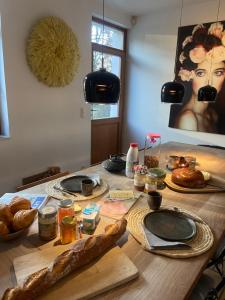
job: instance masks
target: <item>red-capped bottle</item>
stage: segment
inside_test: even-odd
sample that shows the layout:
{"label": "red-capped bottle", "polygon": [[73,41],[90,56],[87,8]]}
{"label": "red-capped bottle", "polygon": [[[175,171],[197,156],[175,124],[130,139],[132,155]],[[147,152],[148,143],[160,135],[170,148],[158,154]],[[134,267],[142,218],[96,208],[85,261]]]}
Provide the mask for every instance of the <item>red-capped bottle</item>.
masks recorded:
{"label": "red-capped bottle", "polygon": [[138,144],[136,143],[130,143],[130,146],[127,154],[126,161],[126,170],[125,172],[126,176],[130,178],[134,178],[134,166],[138,164],[139,160],[138,151]]}

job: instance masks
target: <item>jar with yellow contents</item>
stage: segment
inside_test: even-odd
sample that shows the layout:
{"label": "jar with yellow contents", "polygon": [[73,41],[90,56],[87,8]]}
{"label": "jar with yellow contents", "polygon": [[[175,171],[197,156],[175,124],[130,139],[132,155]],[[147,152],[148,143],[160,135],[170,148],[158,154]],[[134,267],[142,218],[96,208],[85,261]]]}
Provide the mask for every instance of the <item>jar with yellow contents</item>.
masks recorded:
{"label": "jar with yellow contents", "polygon": [[71,216],[64,216],[60,224],[60,236],[61,244],[67,244],[73,242],[77,237],[77,221],[75,217]]}

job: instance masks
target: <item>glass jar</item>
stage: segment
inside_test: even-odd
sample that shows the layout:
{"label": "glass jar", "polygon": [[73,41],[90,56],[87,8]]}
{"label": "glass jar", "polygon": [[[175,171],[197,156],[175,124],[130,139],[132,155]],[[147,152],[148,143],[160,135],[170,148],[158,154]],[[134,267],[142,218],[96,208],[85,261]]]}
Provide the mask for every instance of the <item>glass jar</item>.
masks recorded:
{"label": "glass jar", "polygon": [[60,225],[60,239],[62,244],[66,244],[70,243],[76,239],[77,235],[77,221],[75,217],[71,216],[66,216],[64,217],[63,217],[61,222]]}
{"label": "glass jar", "polygon": [[68,199],[64,200],[61,200],[59,204],[58,215],[58,223],[60,226],[62,219],[66,216],[71,216],[73,217],[75,213],[74,211],[73,202],[72,200]]}
{"label": "glass jar", "polygon": [[166,171],[164,169],[158,168],[150,168],[149,170],[149,174],[153,181],[154,179],[156,182],[157,189],[161,189],[164,188],[164,180],[166,176]]}
{"label": "glass jar", "polygon": [[157,180],[154,175],[153,177],[152,174],[147,174],[146,176],[146,180],[144,190],[145,193],[150,193],[148,192],[156,191],[157,187]]}
{"label": "glass jar", "polygon": [[46,206],[38,210],[38,223],[39,237],[44,240],[50,240],[54,239],[57,235],[57,211],[56,207],[52,206]]}
{"label": "glass jar", "polygon": [[144,159],[144,165],[147,166],[148,170],[150,168],[154,168],[159,166],[160,152],[161,138],[160,134],[152,133],[148,133],[145,139]]}
{"label": "glass jar", "polygon": [[134,166],[134,168],[135,173],[134,176],[134,185],[135,189],[139,191],[143,191],[145,186],[146,177],[147,171],[147,167],[142,165],[138,165]]}

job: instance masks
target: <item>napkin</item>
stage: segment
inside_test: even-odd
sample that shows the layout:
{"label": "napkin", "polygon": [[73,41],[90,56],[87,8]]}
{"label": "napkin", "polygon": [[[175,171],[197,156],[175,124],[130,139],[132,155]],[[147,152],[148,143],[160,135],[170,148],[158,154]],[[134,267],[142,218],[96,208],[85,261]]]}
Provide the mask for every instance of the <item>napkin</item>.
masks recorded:
{"label": "napkin", "polygon": [[146,228],[143,225],[143,230],[146,240],[148,248],[152,250],[163,249],[168,249],[166,250],[173,249],[187,249],[191,248],[191,246],[185,243],[178,241],[169,241],[162,239],[158,237],[152,233]]}

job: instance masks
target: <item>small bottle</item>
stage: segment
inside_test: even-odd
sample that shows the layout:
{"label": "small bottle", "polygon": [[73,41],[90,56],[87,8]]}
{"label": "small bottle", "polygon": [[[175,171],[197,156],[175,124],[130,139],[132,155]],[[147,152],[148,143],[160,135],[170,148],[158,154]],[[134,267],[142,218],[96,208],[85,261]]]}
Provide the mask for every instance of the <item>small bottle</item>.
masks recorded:
{"label": "small bottle", "polygon": [[62,244],[66,244],[70,243],[76,239],[77,237],[77,221],[75,217],[69,216],[67,216],[63,218],[60,225],[60,239]]}
{"label": "small bottle", "polygon": [[127,154],[126,161],[126,169],[125,173],[127,177],[132,178],[134,178],[134,166],[137,165],[139,160],[138,155],[138,144],[136,143],[131,143]]}
{"label": "small bottle", "polygon": [[63,218],[63,217],[68,216],[72,216],[73,218],[74,214],[75,214],[72,200],[68,199],[64,200],[61,200],[59,204],[58,215],[58,224],[60,225]]}

